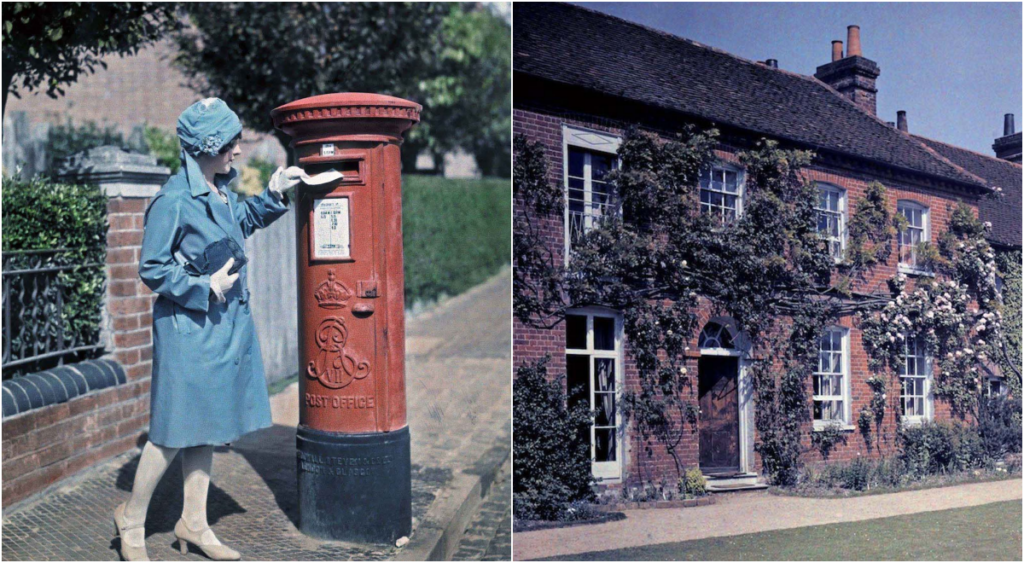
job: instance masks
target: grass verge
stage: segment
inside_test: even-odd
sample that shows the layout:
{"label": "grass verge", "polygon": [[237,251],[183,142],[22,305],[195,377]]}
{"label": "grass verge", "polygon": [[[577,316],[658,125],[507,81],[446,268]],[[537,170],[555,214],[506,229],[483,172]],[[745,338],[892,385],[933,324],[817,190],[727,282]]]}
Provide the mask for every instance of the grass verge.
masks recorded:
{"label": "grass verge", "polygon": [[972,472],[965,472],[953,474],[933,475],[926,477],[921,480],[897,487],[877,487],[861,491],[841,488],[827,488],[823,487],[795,488],[769,487],[768,493],[780,496],[788,496],[808,498],[849,498],[937,488],[968,484],[1020,479],[1023,477],[1021,472],[1009,472],[986,471],[976,474]]}
{"label": "grass verge", "polygon": [[584,553],[558,558],[587,561],[724,560],[1021,560],[1022,552],[1021,529],[1022,517],[1021,502],[1017,500],[970,507],[846,523],[825,525],[663,544],[624,549]]}

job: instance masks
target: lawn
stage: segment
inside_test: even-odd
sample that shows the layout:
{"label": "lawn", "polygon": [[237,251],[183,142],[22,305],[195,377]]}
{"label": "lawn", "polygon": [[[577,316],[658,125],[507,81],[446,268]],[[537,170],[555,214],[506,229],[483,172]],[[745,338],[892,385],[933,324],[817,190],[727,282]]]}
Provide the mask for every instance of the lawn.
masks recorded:
{"label": "lawn", "polygon": [[1008,501],[973,507],[870,520],[663,544],[634,548],[585,553],[559,558],[577,560],[714,560],[1022,560],[1022,510],[1020,501]]}

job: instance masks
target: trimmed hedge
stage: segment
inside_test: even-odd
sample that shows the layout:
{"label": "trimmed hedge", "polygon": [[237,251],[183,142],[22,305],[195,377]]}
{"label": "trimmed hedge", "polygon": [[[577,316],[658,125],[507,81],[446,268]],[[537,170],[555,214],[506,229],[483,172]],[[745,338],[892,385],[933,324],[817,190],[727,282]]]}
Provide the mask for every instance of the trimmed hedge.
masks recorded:
{"label": "trimmed hedge", "polygon": [[458,180],[432,176],[403,175],[403,220],[406,308],[412,308],[417,302],[430,302],[442,297],[456,295],[488,279],[511,260],[511,185],[508,179]]}
{"label": "trimmed hedge", "polygon": [[[96,186],[86,186],[48,182],[43,176],[28,180],[4,177],[2,181],[3,217],[2,251],[66,248],[70,249],[52,257],[43,265],[52,266],[105,263],[107,223],[107,199]],[[61,314],[64,319],[66,346],[73,343],[96,342],[100,327],[102,302],[105,286],[105,268],[100,267],[63,271],[58,274],[58,281],[64,292],[64,305]],[[48,365],[26,365],[11,371],[45,369]],[[23,262],[16,261],[11,264],[16,267]]]}

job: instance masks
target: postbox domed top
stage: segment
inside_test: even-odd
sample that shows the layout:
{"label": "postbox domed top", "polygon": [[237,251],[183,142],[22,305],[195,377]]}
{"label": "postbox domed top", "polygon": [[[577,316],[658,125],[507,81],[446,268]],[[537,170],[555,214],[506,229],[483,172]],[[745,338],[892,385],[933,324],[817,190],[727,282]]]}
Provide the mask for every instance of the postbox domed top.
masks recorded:
{"label": "postbox domed top", "polygon": [[405,119],[416,123],[419,119],[420,105],[411,101],[391,96],[367,93],[332,93],[300,99],[275,108],[271,113],[275,126],[280,127],[285,124],[313,120],[325,119],[368,118],[372,119],[389,118]]}

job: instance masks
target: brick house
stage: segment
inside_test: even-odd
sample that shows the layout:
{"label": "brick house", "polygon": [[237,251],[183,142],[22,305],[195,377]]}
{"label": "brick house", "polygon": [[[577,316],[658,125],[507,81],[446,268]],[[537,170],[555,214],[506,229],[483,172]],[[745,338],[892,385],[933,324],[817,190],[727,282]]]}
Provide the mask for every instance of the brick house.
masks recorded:
{"label": "brick house", "polygon": [[[755,62],[628,21],[567,4],[515,4],[513,133],[543,145],[551,182],[566,190],[565,211],[541,219],[541,227],[556,261],[566,259],[576,235],[587,230],[614,205],[615,195],[602,176],[616,166],[616,154],[625,132],[632,124],[665,134],[689,124],[720,129],[717,163],[701,183],[701,210],[735,218],[743,211],[744,173],[736,154],[763,137],[778,140],[784,147],[815,150],[816,158],[804,173],[820,187],[819,228],[840,257],[846,244],[845,226],[854,205],[874,180],[887,186],[889,213],[905,215],[911,226],[898,236],[905,242],[933,241],[947,228],[948,208],[960,201],[991,215],[998,243],[1020,249],[1020,166],[909,134],[904,113],[899,127],[876,117],[878,64],[862,55],[858,27],[850,26],[845,57],[842,42],[833,42],[833,60],[817,68],[814,78],[779,69],[773,60]],[[622,312],[603,308],[572,309],[554,328],[534,328],[514,319],[513,347],[516,366],[549,355],[549,374],[565,374],[568,387],[582,386],[586,393],[569,399],[587,401],[597,414],[590,434],[593,475],[609,486],[637,481],[641,465],[645,475],[675,478],[674,463],[662,448],[646,454],[616,406],[621,389],[638,389],[638,373],[623,331]],[[700,431],[684,437],[677,451],[686,467],[700,467],[705,474],[740,476],[739,483],[752,483],[761,466],[755,451],[754,406],[746,367],[757,359],[729,318],[713,318],[703,312],[700,334],[689,343],[688,373],[697,374],[688,400],[701,406]],[[814,377],[839,383],[827,392],[823,384],[810,393],[814,430],[836,421],[850,434],[855,434],[856,414],[870,399],[868,359],[852,317],[845,317],[821,338],[820,352],[835,361]],[[920,421],[950,418],[950,408],[931,394],[932,361],[913,343],[906,349],[910,371],[888,391],[900,395],[904,420]],[[913,245],[900,245],[888,263],[874,268],[856,290],[878,292],[898,272],[919,275]],[[830,462],[880,454],[852,435],[832,452]],[[980,202],[997,185],[1009,198],[995,204]],[[896,424],[888,419],[881,432],[892,435]],[[807,453],[807,461],[820,461],[819,453]]]}

